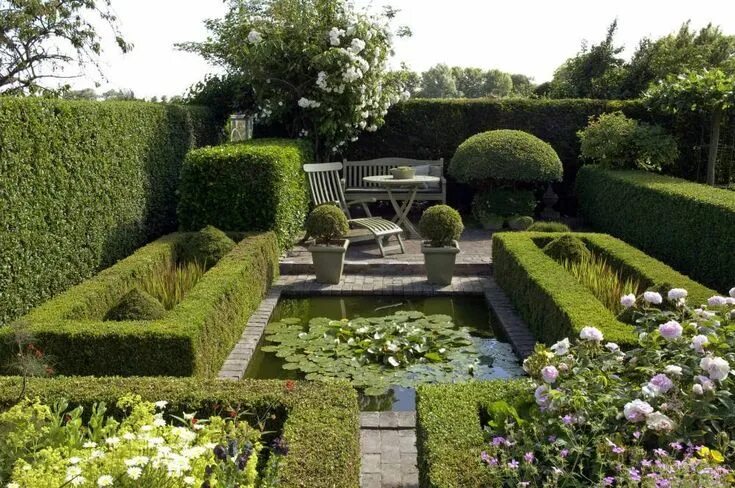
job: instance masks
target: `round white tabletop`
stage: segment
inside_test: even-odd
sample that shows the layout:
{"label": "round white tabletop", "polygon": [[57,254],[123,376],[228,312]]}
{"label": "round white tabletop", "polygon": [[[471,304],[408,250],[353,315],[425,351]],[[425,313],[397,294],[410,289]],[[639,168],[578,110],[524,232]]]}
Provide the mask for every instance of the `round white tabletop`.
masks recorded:
{"label": "round white tabletop", "polygon": [[418,186],[433,183],[439,183],[440,179],[439,177],[424,175],[417,175],[412,178],[406,179],[399,179],[395,178],[391,175],[380,175],[378,176],[368,176],[363,178],[364,181],[380,185],[386,187],[402,187]]}

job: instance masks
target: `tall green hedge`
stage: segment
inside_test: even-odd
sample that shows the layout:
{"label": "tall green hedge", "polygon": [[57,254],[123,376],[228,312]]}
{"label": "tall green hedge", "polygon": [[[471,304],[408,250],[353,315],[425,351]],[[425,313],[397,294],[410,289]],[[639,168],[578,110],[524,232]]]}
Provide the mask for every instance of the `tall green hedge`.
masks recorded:
{"label": "tall green hedge", "polygon": [[0,325],[11,320],[47,298],[79,282],[127,255],[144,242],[176,228],[176,192],[181,164],[188,149],[217,141],[217,130],[209,111],[201,108],[134,102],[96,102],[0,97]]}
{"label": "tall green hedge", "polygon": [[[172,234],[156,240],[121,262],[61,294],[33,310],[21,319],[26,322],[36,345],[48,355],[55,370],[63,375],[107,375],[140,376],[156,375],[214,377],[218,372],[278,272],[278,246],[273,232],[248,236],[205,274],[180,302],[160,319],[151,321],[104,321],[104,316],[136,283],[159,263],[170,259],[184,234]],[[0,328],[0,366],[5,366],[13,353],[9,339],[11,332],[10,327]]]}
{"label": "tall green hedge", "polygon": [[305,176],[302,168],[303,164],[312,162],[312,153],[309,145],[302,141],[279,139],[261,139],[244,143],[230,144],[193,150],[188,154],[182,171],[178,212],[180,224],[183,230],[198,230],[207,225],[213,225],[225,231],[255,231],[274,230],[282,248],[289,247],[302,230],[309,204],[308,189]]}
{"label": "tall green hedge", "polygon": [[[268,411],[276,411],[276,421],[283,421],[282,434],[290,449],[279,468],[279,488],[358,488],[360,467],[359,426],[359,413],[356,391],[345,383],[297,382],[293,388],[286,388],[284,382],[276,380],[207,381],[169,378],[110,378],[72,377],[74,378],[31,379],[25,394],[30,398],[37,398],[50,403],[58,399],[67,399],[71,406],[81,405],[87,407],[103,400],[111,408],[122,395],[134,392],[149,401],[165,400],[169,402],[167,409],[173,412],[196,412],[201,417],[215,414],[224,407],[238,408],[265,416]],[[16,377],[0,377],[0,410],[15,403],[20,392],[21,379]]]}
{"label": "tall green hedge", "polygon": [[588,165],[578,174],[577,189],[581,212],[587,221],[597,228],[622,238],[701,282],[724,292],[735,284],[735,192],[715,188],[674,178],[639,171],[610,171]]}
{"label": "tall green hedge", "polygon": [[[622,344],[633,344],[636,340],[631,326],[622,322],[595,297],[590,290],[565,270],[563,266],[547,255],[541,248],[545,243],[562,234],[525,232],[521,233],[504,232],[494,234],[492,247],[494,274],[498,283],[505,291],[521,315],[526,320],[537,339],[550,344],[565,337],[576,337],[584,326],[593,326],[599,328],[608,340]],[[693,303],[705,303],[715,292],[692,280],[628,244],[608,235],[589,233],[573,233],[587,244],[588,248],[602,255],[626,275],[634,275],[647,287],[665,286],[686,288]]]}
{"label": "tall green hedge", "polygon": [[[631,116],[644,116],[645,111],[639,103],[614,101],[577,99],[573,100],[521,99],[492,100],[476,99],[417,99],[398,104],[392,107],[386,116],[386,123],[376,133],[364,133],[356,143],[350,147],[347,155],[348,159],[358,160],[392,156],[422,159],[435,159],[442,157],[449,162],[458,146],[470,136],[486,131],[500,129],[513,129],[529,132],[551,145],[558,154],[564,166],[564,184],[556,186],[562,196],[571,194],[570,184],[581,164],[579,157],[579,141],[575,133],[586,126],[590,116],[621,109]],[[450,190],[449,197],[454,203],[467,204],[471,198],[471,192]]]}
{"label": "tall green hedge", "polygon": [[528,396],[529,388],[525,380],[497,380],[462,384],[422,385],[417,390],[417,438],[418,464],[421,488],[483,488],[491,486],[488,475],[489,471],[481,461],[480,456],[485,444],[482,426],[483,412],[493,402],[503,400],[513,403]]}

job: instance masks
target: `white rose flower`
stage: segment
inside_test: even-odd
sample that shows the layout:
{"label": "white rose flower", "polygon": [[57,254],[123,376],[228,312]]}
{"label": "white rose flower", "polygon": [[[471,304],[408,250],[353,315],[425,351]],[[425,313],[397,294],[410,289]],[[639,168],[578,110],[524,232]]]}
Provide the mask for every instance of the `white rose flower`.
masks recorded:
{"label": "white rose flower", "polygon": [[598,329],[594,327],[587,326],[582,329],[580,333],[580,338],[583,340],[599,342],[603,340],[603,333]]}
{"label": "white rose flower", "polygon": [[647,415],[653,412],[653,407],[648,403],[639,399],[635,399],[624,406],[623,412],[626,419],[632,422],[641,422],[645,419]]}
{"label": "white rose flower", "polygon": [[692,349],[696,352],[701,354],[704,353],[704,346],[710,343],[706,335],[697,335],[692,338],[690,346],[691,350]]}
{"label": "white rose flower", "polygon": [[661,304],[663,300],[661,295],[657,292],[650,291],[646,291],[645,293],[644,291],[644,300],[649,303],[652,304],[656,305]]}
{"label": "white rose flower", "polygon": [[632,294],[623,295],[620,300],[621,305],[626,308],[629,308],[635,305],[636,300],[636,296],[635,295],[631,293]]}
{"label": "white rose flower", "polygon": [[541,369],[541,375],[544,381],[545,382],[551,384],[555,382],[558,377],[559,373],[556,367],[552,365],[548,365]]}
{"label": "white rose flower", "polygon": [[568,338],[566,338],[560,341],[559,341],[550,347],[550,350],[554,352],[558,356],[562,356],[567,354],[570,348],[570,342]]}
{"label": "white rose flower", "polygon": [[696,395],[703,395],[704,393],[702,385],[698,384],[694,384],[692,387],[692,392]]}
{"label": "white rose flower", "polygon": [[646,417],[646,426],[651,429],[657,431],[670,431],[674,429],[675,425],[672,419],[660,412],[653,412]]}
{"label": "white rose flower", "polygon": [[688,293],[686,289],[680,288],[673,288],[668,292],[667,296],[669,300],[674,301],[678,301],[688,296]]}
{"label": "white rose flower", "polygon": [[717,296],[713,296],[708,299],[708,305],[711,307],[716,307],[723,306],[727,304],[727,301],[725,297],[719,296],[715,295]]}
{"label": "white rose flower", "polygon": [[262,34],[257,31],[253,30],[251,30],[248,35],[247,38],[248,42],[252,44],[257,44],[261,42],[263,38],[262,39]]}
{"label": "white rose flower", "polygon": [[728,376],[730,369],[729,363],[724,359],[720,357],[708,357],[703,358],[700,362],[700,367],[704,370],[708,372],[710,379],[715,380],[723,380]]}

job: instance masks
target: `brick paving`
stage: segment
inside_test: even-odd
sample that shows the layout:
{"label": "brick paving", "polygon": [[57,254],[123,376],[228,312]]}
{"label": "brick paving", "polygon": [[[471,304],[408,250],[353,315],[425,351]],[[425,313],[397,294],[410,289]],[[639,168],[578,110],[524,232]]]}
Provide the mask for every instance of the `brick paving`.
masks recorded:
{"label": "brick paving", "polygon": [[[279,298],[284,296],[345,295],[384,295],[417,296],[466,295],[484,296],[497,321],[498,325],[518,356],[524,358],[533,351],[535,339],[525,323],[518,315],[507,296],[500,288],[491,274],[490,243],[489,233],[470,230],[463,235],[457,274],[449,286],[432,285],[426,281],[419,241],[408,241],[407,255],[395,255],[382,259],[371,250],[375,246],[351,246],[342,281],[334,285],[317,283],[311,272],[311,259],[305,249],[296,249],[282,259],[281,266],[282,276],[276,281],[259,307],[249,320],[241,338],[225,362],[219,374],[220,378],[234,380],[242,378]],[[361,488],[418,488],[418,478],[415,423],[415,412],[362,412],[361,418],[360,442],[361,446]]]}

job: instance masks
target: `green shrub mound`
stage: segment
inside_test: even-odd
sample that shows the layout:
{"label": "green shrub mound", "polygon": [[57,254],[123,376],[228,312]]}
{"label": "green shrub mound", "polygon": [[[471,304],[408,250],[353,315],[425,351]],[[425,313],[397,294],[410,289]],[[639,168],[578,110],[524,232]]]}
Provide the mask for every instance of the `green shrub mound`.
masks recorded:
{"label": "green shrub mound", "polygon": [[165,309],[161,303],[154,297],[136,287],[125,294],[117,305],[108,312],[106,319],[115,321],[138,320],[155,320],[160,318],[165,314]]}
{"label": "green shrub mound", "polygon": [[[621,321],[597,299],[589,289],[563,268],[564,266],[545,253],[542,247],[563,234],[539,233],[532,232],[516,233],[505,232],[493,235],[492,256],[495,278],[539,341],[550,344],[565,337],[578,337],[580,331],[587,326],[597,327],[604,333],[606,340],[630,346],[638,343],[632,327]],[[691,303],[706,303],[716,292],[692,280],[659,261],[620,240],[605,234],[585,233],[573,233],[575,237],[581,239],[589,250],[606,259],[607,263],[619,269],[624,277],[635,276],[647,290],[664,286],[688,289]]]}
{"label": "green shrub mound", "polygon": [[181,167],[188,149],[217,142],[219,130],[209,110],[203,108],[139,102],[108,102],[74,101],[34,97],[18,98],[0,96],[0,277],[0,325],[8,323],[48,298],[80,282],[128,255],[144,243],[176,228],[176,195]]}
{"label": "green shrub mound", "polygon": [[735,285],[735,247],[735,193],[675,178],[637,171],[612,171],[588,165],[580,171],[577,186],[580,209],[586,221],[596,228],[619,237],[705,284],[723,292]]}
{"label": "green shrub mound", "polygon": [[[161,264],[174,260],[179,244],[190,235],[179,233],[165,236],[138,250],[134,254],[34,309],[22,318],[28,325],[28,331],[42,350],[54,359],[54,370],[62,375],[180,376],[214,377],[241,336],[251,314],[256,310],[278,272],[279,251],[275,235],[271,232],[237,237],[240,241],[231,252],[205,273],[179,303],[158,320],[104,321],[105,316],[120,300],[124,294],[139,284],[142,278],[159,269]],[[11,344],[12,329],[8,326],[0,328],[0,369],[15,354]]]}
{"label": "green shrub mound", "polygon": [[509,227],[514,230],[526,230],[532,225],[534,221],[532,217],[528,216],[516,216],[509,219]]}
{"label": "green shrub mound", "polygon": [[459,240],[464,227],[460,214],[454,209],[446,205],[435,205],[426,210],[422,215],[419,222],[419,229],[422,237],[428,241],[431,246],[436,247],[442,247],[451,245],[452,241]]}
{"label": "green shrub mound", "polygon": [[[279,465],[278,487],[287,488],[322,487],[358,488],[360,472],[359,411],[356,392],[345,382],[286,382],[278,380],[198,380],[190,378],[125,378],[60,377],[48,379],[30,378],[25,395],[50,404],[62,399],[67,400],[70,407],[83,406],[88,413],[95,402],[105,402],[109,413],[121,417],[127,414],[116,409],[115,404],[120,397],[132,393],[139,395],[146,401],[168,401],[166,411],[182,413],[196,412],[198,418],[227,413],[230,409],[252,413],[254,417],[267,422],[266,429],[280,430],[288,446],[288,452]],[[21,386],[21,379],[17,377],[0,377],[0,409],[6,409],[16,403]]]}
{"label": "green shrub mound", "polygon": [[571,232],[571,229],[567,225],[560,222],[535,222],[526,230],[533,232]]}
{"label": "green shrub mound", "polygon": [[562,163],[552,146],[533,135],[526,132],[515,130],[494,130],[474,135],[462,143],[458,148],[449,166],[449,174],[461,182],[480,187],[485,186],[491,182],[539,182],[558,181],[562,179],[563,171]]}
{"label": "green shrub mound", "polygon": [[517,190],[506,188],[498,188],[477,192],[474,197],[472,204],[472,209],[473,215],[478,221],[483,222],[491,215],[506,217],[517,215],[533,215],[537,203],[533,192],[525,190]]}
{"label": "green shrub mound", "polygon": [[557,261],[562,261],[579,262],[589,258],[591,254],[590,251],[582,240],[572,235],[563,235],[554,239],[543,247],[543,252]]}
{"label": "green shrub mound", "polygon": [[191,151],[187,154],[181,173],[178,213],[181,230],[194,231],[211,224],[224,231],[275,231],[281,250],[290,247],[302,231],[309,205],[308,187],[303,169],[304,164],[314,162],[310,146],[304,141],[281,139],[259,139],[243,143],[228,144]]}
{"label": "green shrub mound", "polygon": [[207,268],[215,264],[235,247],[236,243],[222,231],[213,226],[209,225],[198,232],[194,233],[182,242],[178,250],[178,257],[181,262],[197,262]]}
{"label": "green shrub mound", "polygon": [[349,231],[349,223],[343,211],[337,206],[333,204],[323,204],[314,208],[307,218],[305,226],[307,236],[313,238],[320,243],[326,243],[344,237]]}

